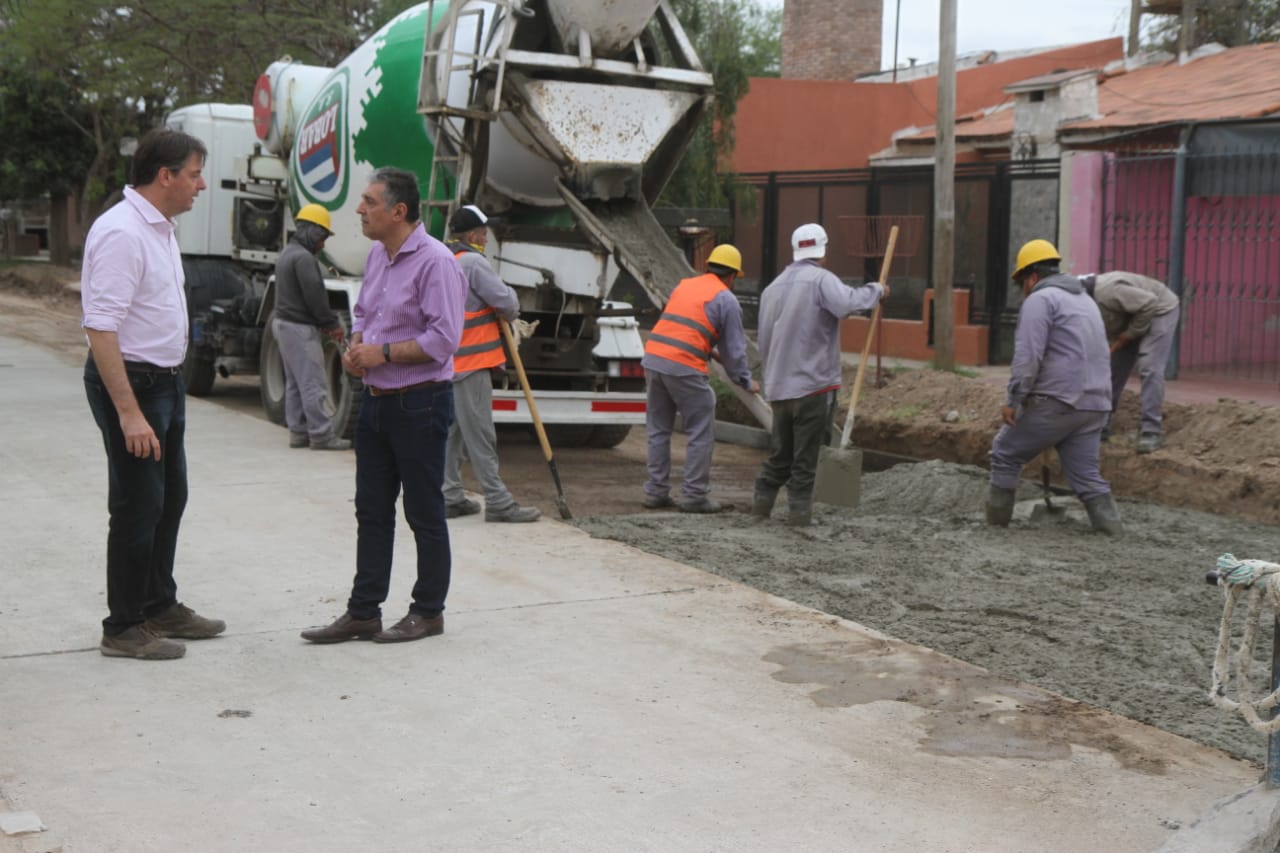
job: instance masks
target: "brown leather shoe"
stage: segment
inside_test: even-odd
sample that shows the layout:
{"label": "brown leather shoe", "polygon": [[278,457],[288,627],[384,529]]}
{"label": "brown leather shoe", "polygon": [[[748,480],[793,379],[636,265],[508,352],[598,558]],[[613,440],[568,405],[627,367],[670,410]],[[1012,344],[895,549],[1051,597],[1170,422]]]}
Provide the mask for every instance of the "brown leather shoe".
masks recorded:
{"label": "brown leather shoe", "polygon": [[105,656],[122,657],[145,660],[164,660],[183,658],[186,649],[184,644],[161,636],[150,629],[147,623],[133,626],[118,635],[103,635],[100,644],[101,654]]}
{"label": "brown leather shoe", "polygon": [[443,615],[439,614],[433,617],[429,617],[411,611],[392,627],[377,633],[372,637],[373,641],[379,643],[408,642],[442,634],[444,629]]}
{"label": "brown leather shoe", "polygon": [[225,631],[227,625],[223,620],[207,618],[199,615],[190,608],[179,602],[163,612],[146,620],[145,625],[160,638],[177,638],[190,640],[212,638]]}
{"label": "brown leather shoe", "polygon": [[376,617],[372,619],[360,620],[353,618],[348,611],[326,627],[309,629],[300,633],[303,639],[319,644],[329,644],[355,640],[364,640],[372,638],[380,633],[382,628],[381,617]]}

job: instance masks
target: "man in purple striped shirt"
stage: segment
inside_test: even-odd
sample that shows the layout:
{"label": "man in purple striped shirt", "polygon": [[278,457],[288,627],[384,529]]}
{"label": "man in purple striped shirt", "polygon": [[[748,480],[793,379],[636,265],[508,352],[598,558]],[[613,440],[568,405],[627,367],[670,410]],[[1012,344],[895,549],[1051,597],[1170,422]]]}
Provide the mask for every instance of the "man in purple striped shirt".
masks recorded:
{"label": "man in purple striped shirt", "polygon": [[[453,414],[453,357],[461,338],[467,282],[456,259],[444,245],[427,234],[420,220],[420,193],[413,173],[389,167],[375,171],[358,207],[364,235],[375,241],[367,258],[363,285],[353,312],[351,343],[343,358],[344,367],[365,384],[355,439],[356,463],[357,569],[346,612],[330,625],[302,632],[303,638],[318,644],[370,638],[376,642],[405,642],[441,634],[451,568],[451,555],[442,488],[446,441]],[[387,597],[392,566],[396,497],[403,488],[404,511],[417,545],[417,577],[408,614],[392,627],[382,630],[381,605]]]}

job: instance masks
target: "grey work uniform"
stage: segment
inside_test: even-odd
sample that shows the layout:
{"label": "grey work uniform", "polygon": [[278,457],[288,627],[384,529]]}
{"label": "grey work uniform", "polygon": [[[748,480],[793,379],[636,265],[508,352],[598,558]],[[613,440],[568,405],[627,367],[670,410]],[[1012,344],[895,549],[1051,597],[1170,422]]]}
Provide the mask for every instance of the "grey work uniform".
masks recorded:
{"label": "grey work uniform", "polygon": [[313,445],[333,436],[332,408],[330,404],[323,348],[322,331],[340,327],[339,318],[329,305],[321,269],[313,253],[294,236],[279,256],[276,266],[276,299],[272,329],[280,350],[285,376],[285,419],[291,434],[309,436]]}
{"label": "grey work uniform", "polygon": [[813,260],[794,261],[761,293],[757,342],[763,361],[763,394],[774,410],[770,452],[755,483],[757,493],[775,493],[786,484],[791,503],[811,501],[820,447],[829,441],[836,392],[841,385],[840,321],[854,313],[872,310],[884,294],[883,286],[874,282],[862,287],[850,287]]}
{"label": "grey work uniform", "polygon": [[994,438],[990,454],[990,482],[996,488],[1015,491],[1023,466],[1049,447],[1057,448],[1064,475],[1077,496],[1084,502],[1110,493],[1109,483],[1101,477],[1099,463],[1100,436],[1110,410],[1110,374],[1108,345],[1100,311],[1076,277],[1058,273],[1037,283],[1020,308],[1015,338],[1015,348],[1005,405],[1018,410],[1015,426],[1003,425]]}
{"label": "grey work uniform", "polygon": [[1136,364],[1140,380],[1141,419],[1140,432],[1144,434],[1160,434],[1165,387],[1165,375],[1180,317],[1180,307],[1177,295],[1164,284],[1156,279],[1128,272],[1117,271],[1082,277],[1082,281],[1100,309],[1108,340],[1124,335],[1130,341],[1111,355],[1112,413],[1116,410],[1125,385]]}
{"label": "grey work uniform", "polygon": [[[670,489],[670,444],[676,413],[680,413],[687,441],[683,474],[682,494],[685,501],[696,502],[708,496],[714,443],[715,394],[710,386],[708,373],[646,351],[641,362],[646,379],[647,480],[643,488],[646,495],[659,498],[668,496]],[[732,291],[726,288],[704,305],[706,316],[717,336],[717,347],[721,362],[731,380],[749,391],[752,379],[746,356],[746,340],[740,305]]]}
{"label": "grey work uniform", "polygon": [[[491,512],[510,508],[516,501],[500,478],[495,428],[492,417],[492,377],[488,368],[455,373],[453,384],[455,418],[449,430],[446,448],[443,492],[447,504],[458,505],[466,500],[461,478],[461,468],[464,458],[468,459],[485,498],[486,511]],[[517,295],[494,271],[485,256],[468,243],[452,242],[447,245],[454,252],[463,252],[458,259],[469,285],[464,308],[467,313],[492,307],[502,323],[518,318],[519,304]]]}

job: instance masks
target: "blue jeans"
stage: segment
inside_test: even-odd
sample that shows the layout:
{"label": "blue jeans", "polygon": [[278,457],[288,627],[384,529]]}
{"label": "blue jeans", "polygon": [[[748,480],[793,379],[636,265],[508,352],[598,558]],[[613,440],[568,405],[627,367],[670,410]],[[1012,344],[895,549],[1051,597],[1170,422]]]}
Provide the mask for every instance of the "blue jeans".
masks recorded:
{"label": "blue jeans", "polygon": [[88,403],[103,437],[109,471],[107,559],[107,600],[109,615],[103,622],[104,634],[117,635],[176,604],[176,585],[173,575],[178,530],[188,496],[187,470],[184,445],[185,425],[185,391],[180,374],[127,371],[127,375],[138,405],[155,433],[161,448],[161,459],[135,457],[127,449],[116,409],[92,359],[88,360],[83,374]]}
{"label": "blue jeans", "polygon": [[396,522],[396,500],[403,485],[405,517],[415,536],[417,551],[417,579],[412,594],[411,611],[430,617],[443,612],[450,581],[451,555],[442,485],[448,432],[453,416],[453,390],[447,382],[402,393],[375,397],[367,389],[363,395],[355,438],[356,472],[357,568],[348,610],[354,619],[378,618],[389,590]]}

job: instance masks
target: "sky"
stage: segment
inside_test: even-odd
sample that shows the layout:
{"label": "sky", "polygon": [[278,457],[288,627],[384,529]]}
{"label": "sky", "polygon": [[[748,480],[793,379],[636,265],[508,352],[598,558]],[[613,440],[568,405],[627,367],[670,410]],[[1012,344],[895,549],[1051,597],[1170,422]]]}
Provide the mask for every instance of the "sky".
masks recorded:
{"label": "sky", "polygon": [[[1055,2],[1036,0],[957,0],[957,51],[959,55],[984,50],[1006,50],[1063,45],[1117,36],[1127,37],[1130,0],[1070,0]],[[884,0],[882,67],[888,70],[893,65],[895,18],[900,1],[898,52],[899,65],[908,65],[907,57],[915,57],[919,63],[937,61],[940,0]],[[784,0],[760,0],[763,6],[781,7]]]}

